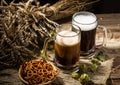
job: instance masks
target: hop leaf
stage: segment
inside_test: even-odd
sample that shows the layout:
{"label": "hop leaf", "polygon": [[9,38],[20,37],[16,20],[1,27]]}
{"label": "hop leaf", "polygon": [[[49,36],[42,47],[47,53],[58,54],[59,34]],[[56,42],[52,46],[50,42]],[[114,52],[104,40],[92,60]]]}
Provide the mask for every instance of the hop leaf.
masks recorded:
{"label": "hop leaf", "polygon": [[97,59],[103,62],[105,61],[105,54],[104,56],[103,52],[99,52],[97,56]]}

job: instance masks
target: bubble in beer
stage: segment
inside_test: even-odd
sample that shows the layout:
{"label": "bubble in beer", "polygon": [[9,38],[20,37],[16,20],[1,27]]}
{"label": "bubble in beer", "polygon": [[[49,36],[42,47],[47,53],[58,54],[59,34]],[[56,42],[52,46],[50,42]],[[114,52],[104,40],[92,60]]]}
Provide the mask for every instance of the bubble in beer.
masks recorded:
{"label": "bubble in beer", "polygon": [[96,16],[90,13],[88,15],[86,12],[86,15],[83,11],[83,13],[79,13],[74,16],[73,17],[72,24],[74,24],[80,27],[82,31],[88,31],[96,28],[97,25]]}
{"label": "bubble in beer", "polygon": [[[78,33],[71,31],[62,31],[57,34],[60,34],[56,36],[56,42],[61,45],[67,45],[65,46],[69,45],[67,46],[71,45],[74,45],[78,43],[79,41],[79,35],[76,34]],[[64,37],[63,38],[63,36],[64,36]]]}

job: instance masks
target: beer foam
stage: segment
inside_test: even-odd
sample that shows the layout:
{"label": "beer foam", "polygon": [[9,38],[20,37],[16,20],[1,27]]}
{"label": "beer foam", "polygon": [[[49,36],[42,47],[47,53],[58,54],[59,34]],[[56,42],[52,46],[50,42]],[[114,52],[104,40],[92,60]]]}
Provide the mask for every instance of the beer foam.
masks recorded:
{"label": "beer foam", "polygon": [[[61,31],[61,33],[60,31],[56,37],[56,41],[59,45],[66,46],[74,45],[78,43],[79,41],[79,35],[76,34],[78,33],[71,31]],[[71,36],[73,37],[70,37]]]}
{"label": "beer foam", "polygon": [[74,15],[72,22],[72,24],[74,24],[80,27],[82,31],[88,31],[96,28],[97,25],[96,16],[94,16],[90,14],[85,14],[81,15],[79,14],[75,16]]}

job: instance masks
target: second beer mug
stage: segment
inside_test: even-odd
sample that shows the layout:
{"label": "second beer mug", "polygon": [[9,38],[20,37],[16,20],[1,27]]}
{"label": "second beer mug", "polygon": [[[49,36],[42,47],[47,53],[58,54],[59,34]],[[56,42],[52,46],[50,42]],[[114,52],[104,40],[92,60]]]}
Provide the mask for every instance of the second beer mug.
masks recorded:
{"label": "second beer mug", "polygon": [[[80,55],[85,56],[89,56],[89,57],[93,56],[93,55],[95,52],[96,47],[102,46],[106,44],[107,32],[106,28],[103,26],[99,26],[97,20],[97,18],[93,13],[89,12],[81,11],[83,12],[78,12],[74,14],[72,20],[72,24],[79,26],[81,30],[81,40],[80,44],[81,42],[80,51]],[[101,45],[96,45],[96,31],[100,29],[101,31],[102,29],[103,37],[103,43],[102,41]]]}
{"label": "second beer mug", "polygon": [[[80,53],[80,48],[79,50],[80,45],[80,41],[81,37],[80,38],[81,32],[80,34],[80,29],[79,27],[74,25],[74,26],[72,27],[70,24],[64,24],[56,28],[56,32],[54,37],[52,39],[48,39],[46,42],[46,46],[47,46],[47,42],[55,41],[54,42],[54,46],[55,54],[54,61],[57,66],[63,69],[75,70],[73,69],[76,68],[79,63]],[[76,27],[79,29],[77,30],[73,30],[72,31],[73,27]]]}

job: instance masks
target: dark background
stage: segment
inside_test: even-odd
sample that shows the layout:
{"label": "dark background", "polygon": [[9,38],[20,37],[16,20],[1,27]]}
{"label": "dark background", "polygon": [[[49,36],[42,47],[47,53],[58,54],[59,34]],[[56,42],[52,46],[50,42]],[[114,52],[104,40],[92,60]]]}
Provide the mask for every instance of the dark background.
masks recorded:
{"label": "dark background", "polygon": [[[96,13],[120,13],[120,0],[100,0],[98,4],[97,2],[93,7],[93,12]],[[40,2],[44,4],[48,2],[52,4],[56,2],[57,1],[59,0],[40,0]]]}
{"label": "dark background", "polygon": [[101,0],[100,2],[94,5],[93,9],[95,9],[95,11],[93,12],[98,13],[120,13],[120,0]]}
{"label": "dark background", "polygon": [[[120,0],[100,0],[99,3],[97,3],[93,6],[93,10],[92,10],[94,13],[120,13]],[[41,4],[50,3],[51,5],[60,0],[39,0],[41,2]],[[19,1],[25,1],[25,0],[15,0],[15,2],[19,2]],[[14,0],[6,0],[7,2],[10,2]],[[27,0],[26,0],[27,1]],[[94,0],[93,1],[94,1]]]}

